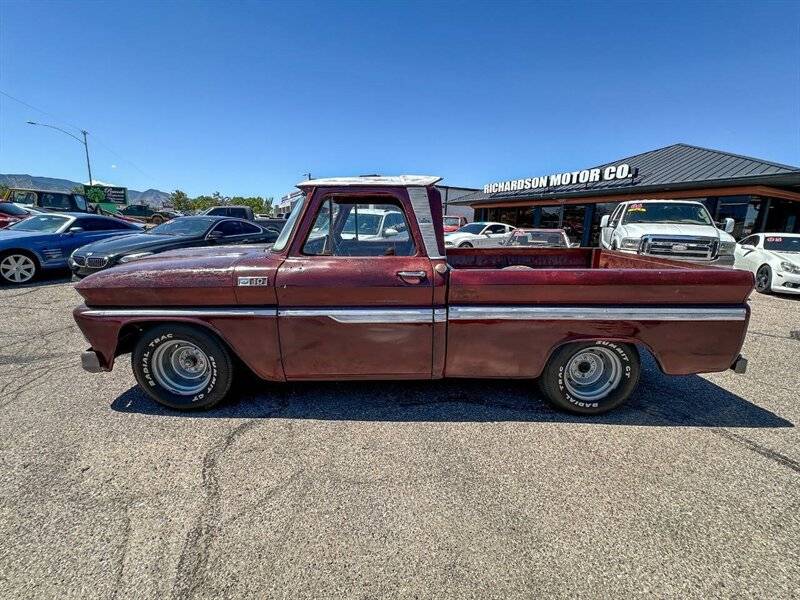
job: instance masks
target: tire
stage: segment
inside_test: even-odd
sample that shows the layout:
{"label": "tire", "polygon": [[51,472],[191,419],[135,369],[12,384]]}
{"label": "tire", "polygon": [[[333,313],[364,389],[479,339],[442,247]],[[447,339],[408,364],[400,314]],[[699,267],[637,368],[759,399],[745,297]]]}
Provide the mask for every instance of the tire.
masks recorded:
{"label": "tire", "polygon": [[772,272],[770,266],[765,264],[763,265],[757,270],[756,275],[755,289],[760,293],[765,294],[772,294]]}
{"label": "tire", "polygon": [[473,248],[473,245],[469,242],[464,242],[459,245],[459,248]]}
{"label": "tire", "polygon": [[29,283],[34,280],[38,273],[39,269],[39,264],[35,257],[28,253],[23,251],[11,251],[0,254],[0,281],[8,284],[19,285]]}
{"label": "tire", "polygon": [[[539,380],[539,387],[549,402],[559,409],[583,415],[598,415],[609,411],[623,404],[629,397],[638,383],[641,367],[639,353],[634,345],[603,341],[594,341],[568,344],[557,349],[550,358]],[[590,381],[596,373],[595,382]]]}
{"label": "tire", "polygon": [[143,390],[158,403],[177,410],[209,409],[222,401],[230,390],[233,378],[233,364],[229,351],[217,337],[199,328],[181,324],[165,324],[147,330],[137,342],[132,355],[132,367],[138,383]]}

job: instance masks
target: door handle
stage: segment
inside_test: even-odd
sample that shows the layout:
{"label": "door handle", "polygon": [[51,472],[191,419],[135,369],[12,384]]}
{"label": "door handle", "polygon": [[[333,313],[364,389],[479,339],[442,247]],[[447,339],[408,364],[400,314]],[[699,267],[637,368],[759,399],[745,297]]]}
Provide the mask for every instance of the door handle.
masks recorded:
{"label": "door handle", "polygon": [[427,272],[423,270],[424,271],[401,271],[397,272],[397,276],[405,282],[408,283],[419,283],[424,280],[427,276]]}

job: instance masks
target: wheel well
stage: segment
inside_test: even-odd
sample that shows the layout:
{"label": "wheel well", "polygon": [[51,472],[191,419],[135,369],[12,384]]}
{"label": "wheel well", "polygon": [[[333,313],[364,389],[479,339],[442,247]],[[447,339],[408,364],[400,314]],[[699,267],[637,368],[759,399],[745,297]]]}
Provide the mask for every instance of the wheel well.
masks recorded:
{"label": "wheel well", "polygon": [[119,331],[117,338],[117,345],[114,354],[115,357],[132,352],[137,342],[145,332],[155,327],[164,325],[177,324],[188,327],[192,327],[201,330],[217,339],[227,350],[234,364],[243,367],[249,371],[252,372],[239,357],[225,338],[211,326],[193,321],[187,321],[178,320],[174,321],[139,321],[125,324]]}
{"label": "wheel well", "polygon": [[575,343],[598,342],[608,342],[628,345],[633,346],[639,355],[648,354],[654,359],[660,371],[665,374],[664,368],[656,352],[647,344],[638,339],[622,338],[585,338],[581,339],[573,339],[565,340],[553,346],[550,350],[542,366],[542,372],[555,353],[563,347]]}
{"label": "wheel well", "polygon": [[41,262],[38,256],[33,252],[29,250],[25,249],[16,249],[12,248],[7,250],[0,251],[0,260],[5,257],[12,254],[20,254],[25,255],[32,259],[38,270],[41,266]]}

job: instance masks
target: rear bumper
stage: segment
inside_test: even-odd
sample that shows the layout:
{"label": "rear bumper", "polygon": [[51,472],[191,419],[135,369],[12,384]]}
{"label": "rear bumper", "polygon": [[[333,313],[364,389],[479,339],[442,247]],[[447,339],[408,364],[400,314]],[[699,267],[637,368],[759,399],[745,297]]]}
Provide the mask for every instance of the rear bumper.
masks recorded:
{"label": "rear bumper", "polygon": [[90,348],[81,354],[81,364],[83,369],[88,372],[93,373],[105,372],[109,369],[102,367],[101,358],[95,351]]}

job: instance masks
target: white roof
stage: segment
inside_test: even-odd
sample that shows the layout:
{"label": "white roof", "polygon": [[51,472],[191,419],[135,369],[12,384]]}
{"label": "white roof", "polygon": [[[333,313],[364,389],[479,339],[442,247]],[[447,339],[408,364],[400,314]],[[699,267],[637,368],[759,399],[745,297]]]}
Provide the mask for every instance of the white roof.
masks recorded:
{"label": "white roof", "polygon": [[340,177],[306,180],[295,185],[301,189],[306,188],[320,186],[369,186],[373,185],[410,186],[426,186],[433,185],[443,178],[435,176],[413,175],[401,175],[399,176],[374,176],[352,177]]}

